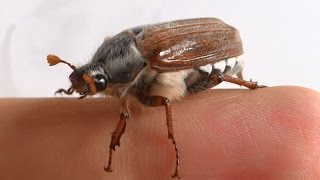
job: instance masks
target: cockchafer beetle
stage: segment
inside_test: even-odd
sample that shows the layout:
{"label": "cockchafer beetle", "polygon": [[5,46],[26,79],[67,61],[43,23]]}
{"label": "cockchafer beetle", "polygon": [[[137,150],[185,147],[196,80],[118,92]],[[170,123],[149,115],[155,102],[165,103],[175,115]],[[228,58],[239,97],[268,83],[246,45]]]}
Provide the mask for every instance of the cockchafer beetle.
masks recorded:
{"label": "cockchafer beetle", "polygon": [[180,99],[181,97],[211,88],[224,81],[244,86],[250,89],[255,89],[265,86],[260,86],[255,82],[243,80],[242,76],[243,62],[243,50],[242,43],[238,31],[233,27],[216,18],[198,18],[196,19],[188,19],[134,27],[124,31],[112,37],[105,39],[101,46],[97,50],[89,63],[77,68],[70,64],[53,55],[48,55],[47,59],[50,65],[61,63],[67,64],[74,70],[69,77],[72,84],[68,90],[60,89],[55,93],[64,93],[69,95],[75,92],[79,93],[81,98],[98,93],[119,97],[120,103],[120,119],[115,130],[112,134],[109,149],[109,158],[107,167],[103,167],[106,171],[111,172],[112,154],[115,149],[116,145],[120,146],[120,139],[125,130],[127,120],[129,119],[128,98],[129,95],[136,97],[143,105],[151,107],[165,106],[168,136],[174,146],[176,154],[176,164],[173,178],[179,178],[179,153],[173,130],[171,106],[170,103]]}

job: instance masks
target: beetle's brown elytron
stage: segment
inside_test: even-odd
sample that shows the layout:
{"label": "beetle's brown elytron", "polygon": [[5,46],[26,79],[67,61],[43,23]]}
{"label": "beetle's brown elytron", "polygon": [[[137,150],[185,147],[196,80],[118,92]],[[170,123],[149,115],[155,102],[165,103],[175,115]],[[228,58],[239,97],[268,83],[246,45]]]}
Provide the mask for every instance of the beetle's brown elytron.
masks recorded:
{"label": "beetle's brown elytron", "polygon": [[243,52],[242,43],[238,31],[231,26],[216,18],[199,18],[197,19],[188,19],[135,27],[124,31],[110,38],[105,39],[94,55],[89,63],[77,68],[53,55],[49,55],[47,58],[51,66],[60,63],[66,63],[74,70],[69,77],[72,84],[68,90],[60,89],[56,93],[72,94],[74,92],[80,93],[81,98],[99,93],[118,97],[120,102],[120,120],[116,128],[112,134],[109,149],[109,157],[108,164],[105,168],[106,171],[111,172],[112,154],[116,146],[120,146],[120,139],[125,130],[126,123],[130,116],[128,106],[128,96],[135,96],[143,105],[151,107],[164,106],[165,108],[168,133],[168,137],[174,146],[176,154],[176,166],[172,178],[179,177],[179,150],[175,139],[172,121],[171,102],[176,101],[184,96],[211,88],[224,81],[234,83],[252,89],[263,87],[254,82],[243,80],[242,76],[243,60]]}

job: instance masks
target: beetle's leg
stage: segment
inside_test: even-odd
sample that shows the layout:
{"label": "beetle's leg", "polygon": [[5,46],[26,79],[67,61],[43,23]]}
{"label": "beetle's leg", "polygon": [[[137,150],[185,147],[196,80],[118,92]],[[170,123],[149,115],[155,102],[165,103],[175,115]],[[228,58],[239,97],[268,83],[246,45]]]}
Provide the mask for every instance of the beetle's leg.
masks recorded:
{"label": "beetle's leg", "polygon": [[120,114],[120,119],[118,123],[113,133],[112,131],[111,141],[109,147],[109,158],[107,168],[105,165],[104,170],[108,172],[112,172],[113,171],[111,167],[112,161],[112,154],[114,150],[115,152],[115,147],[118,145],[120,148],[120,139],[125,130],[126,125],[127,121],[129,118],[129,114],[127,100],[128,99],[125,98],[121,99]]}
{"label": "beetle's leg", "polygon": [[69,95],[73,94],[74,90],[71,86],[68,90],[63,89],[59,89],[54,93],[57,94],[62,94],[63,93]]}
{"label": "beetle's leg", "polygon": [[220,73],[222,72],[217,71],[217,73],[212,73],[209,78],[211,79],[209,80],[215,82],[213,83],[223,82],[223,81],[232,83],[249,88],[250,89],[254,89],[267,87],[263,85],[258,85],[258,83],[250,80],[251,81],[246,81],[244,80],[240,77],[234,77],[227,75]]}
{"label": "beetle's leg", "polygon": [[243,80],[244,79],[236,78],[231,76],[225,75],[222,76],[223,80],[224,81],[236,84],[242,86],[246,87],[250,89],[254,89],[268,87],[263,85],[258,85],[258,83],[256,82]]}
{"label": "beetle's leg", "polygon": [[173,175],[170,176],[173,178],[179,178],[180,180],[179,171],[179,166],[180,162],[179,157],[180,157],[179,152],[176,141],[174,137],[173,127],[172,118],[172,114],[171,105],[169,99],[165,97],[159,96],[145,96],[141,95],[139,96],[138,97],[139,101],[143,104],[150,107],[165,106],[166,113],[166,117],[168,133],[168,138],[171,139],[173,144],[175,148],[176,156],[176,164],[175,171]]}

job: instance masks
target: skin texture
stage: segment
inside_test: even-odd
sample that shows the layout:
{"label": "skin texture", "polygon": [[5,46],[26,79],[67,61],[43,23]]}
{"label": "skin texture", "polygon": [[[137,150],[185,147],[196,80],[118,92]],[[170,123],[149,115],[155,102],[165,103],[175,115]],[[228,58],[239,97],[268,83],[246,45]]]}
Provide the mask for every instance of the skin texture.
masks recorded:
{"label": "skin texture", "polygon": [[[298,87],[274,87],[254,90],[209,90],[196,95],[187,97],[181,101],[172,104],[174,129],[181,156],[181,167],[180,172],[183,179],[316,179],[320,178],[320,94],[312,90]],[[108,148],[110,140],[110,134],[114,129],[118,120],[118,111],[116,99],[111,98],[107,100],[100,98],[79,100],[68,98],[50,98],[46,99],[0,99],[0,179],[75,179],[79,180],[122,179],[169,179],[174,170],[175,160],[174,148],[167,136],[167,131],[165,123],[165,112],[163,107],[142,109],[135,107],[131,107],[131,118],[128,122],[126,131],[121,140],[121,147],[116,148],[113,164],[114,172],[106,173],[103,169],[103,165],[107,162]]]}

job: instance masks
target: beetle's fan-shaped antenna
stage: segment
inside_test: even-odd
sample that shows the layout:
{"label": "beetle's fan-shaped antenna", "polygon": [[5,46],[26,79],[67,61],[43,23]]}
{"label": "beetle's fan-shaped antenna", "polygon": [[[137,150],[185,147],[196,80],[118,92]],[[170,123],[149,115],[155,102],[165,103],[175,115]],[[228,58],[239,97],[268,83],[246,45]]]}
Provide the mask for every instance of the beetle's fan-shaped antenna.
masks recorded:
{"label": "beetle's fan-shaped antenna", "polygon": [[52,66],[53,66],[59,63],[63,63],[66,64],[74,70],[76,69],[76,67],[65,61],[60,59],[59,57],[55,55],[49,54],[47,57],[47,61],[51,67]]}

